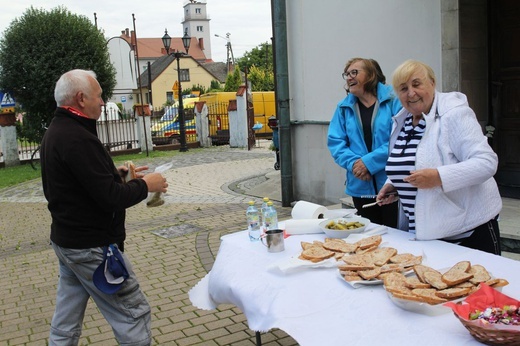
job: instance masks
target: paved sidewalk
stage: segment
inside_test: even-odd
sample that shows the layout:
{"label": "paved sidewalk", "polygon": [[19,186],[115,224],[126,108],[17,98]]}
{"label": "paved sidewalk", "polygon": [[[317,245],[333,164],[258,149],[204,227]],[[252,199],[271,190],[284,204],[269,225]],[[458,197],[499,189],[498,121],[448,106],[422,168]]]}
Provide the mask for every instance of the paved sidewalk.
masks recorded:
{"label": "paved sidewalk", "polygon": [[[261,146],[250,151],[225,147],[206,149],[195,149],[174,157],[174,168],[166,174],[170,186],[165,205],[157,208],[147,208],[143,202],[129,209],[127,215],[128,236],[126,250],[152,307],[152,324],[154,345],[255,345],[255,335],[248,327],[244,315],[235,306],[223,306],[213,311],[202,311],[192,306],[187,293],[211,268],[223,234],[244,229],[246,204],[250,200],[261,201],[261,197],[247,195],[248,190],[266,180],[266,176],[274,172],[274,155],[268,148],[270,141],[260,141]],[[54,306],[58,269],[56,258],[48,243],[50,219],[39,181],[32,181],[12,188],[0,190],[0,276],[2,280],[0,287],[0,345],[46,345]],[[111,329],[93,303],[89,303],[86,313],[80,345],[117,345]],[[295,341],[279,329],[262,335],[264,345],[296,345]],[[281,208],[280,197],[268,196],[275,199],[281,220],[290,216],[290,208]],[[170,159],[148,162],[152,169]]]}
{"label": "paved sidewalk", "polygon": [[[290,217],[290,208],[281,208],[280,181],[279,171],[274,170],[274,153],[268,150],[270,141],[260,141],[260,146],[249,151],[224,147],[191,150],[173,158],[174,166],[166,175],[170,186],[165,205],[158,208],[147,208],[143,202],[129,209],[127,215],[127,241],[126,250],[152,307],[152,322],[154,345],[255,345],[254,331],[249,330],[244,315],[234,306],[222,306],[213,311],[199,310],[191,305],[187,293],[212,267],[222,235],[245,229],[245,210],[249,200],[260,201],[265,195],[275,200],[280,220]],[[48,243],[50,219],[39,181],[33,181],[11,188],[0,190],[0,292],[0,345],[46,345],[51,317],[53,313],[58,271],[57,260]],[[89,303],[86,313],[80,345],[116,345],[111,329],[93,303]],[[293,339],[281,330],[273,330],[262,335],[263,345],[298,345]],[[516,230],[519,201],[512,200],[506,204],[509,215],[502,222],[510,224]],[[163,159],[147,162],[152,168],[171,160]]]}

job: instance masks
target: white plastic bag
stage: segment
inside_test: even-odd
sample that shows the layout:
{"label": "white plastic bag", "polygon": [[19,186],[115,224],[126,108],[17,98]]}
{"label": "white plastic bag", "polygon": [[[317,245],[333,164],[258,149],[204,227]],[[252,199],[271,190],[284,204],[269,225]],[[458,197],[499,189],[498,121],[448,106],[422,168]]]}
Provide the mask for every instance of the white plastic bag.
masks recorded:
{"label": "white plastic bag", "polygon": [[[163,205],[165,202],[162,192],[156,192],[152,193],[149,193],[146,203],[147,207],[155,207]],[[173,167],[173,162],[169,162],[171,163],[164,164],[157,167],[154,171],[154,172],[163,174],[165,172]]]}

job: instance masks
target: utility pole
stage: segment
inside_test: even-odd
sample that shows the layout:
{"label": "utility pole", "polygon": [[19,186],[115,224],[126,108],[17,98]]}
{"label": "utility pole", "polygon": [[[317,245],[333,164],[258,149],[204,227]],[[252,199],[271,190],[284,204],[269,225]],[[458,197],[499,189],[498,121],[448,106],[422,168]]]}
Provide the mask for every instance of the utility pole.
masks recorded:
{"label": "utility pole", "polygon": [[215,36],[226,40],[227,41],[226,45],[227,51],[227,59],[226,61],[228,73],[232,72],[232,66],[235,66],[235,59],[233,54],[231,42],[229,37],[231,33],[227,32],[229,33],[226,33],[226,37],[221,36],[217,34],[213,35]]}

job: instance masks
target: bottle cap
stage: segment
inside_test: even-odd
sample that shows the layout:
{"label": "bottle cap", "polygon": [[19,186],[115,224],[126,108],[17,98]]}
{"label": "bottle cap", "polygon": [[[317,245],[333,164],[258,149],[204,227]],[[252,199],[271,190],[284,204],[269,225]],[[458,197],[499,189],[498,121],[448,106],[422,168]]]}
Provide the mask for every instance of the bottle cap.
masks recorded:
{"label": "bottle cap", "polygon": [[270,200],[267,204],[269,205],[267,206],[272,206],[273,204],[272,200],[271,202]]}
{"label": "bottle cap", "polygon": [[264,202],[268,202],[269,200],[269,198],[268,197],[264,197],[263,200]]}
{"label": "bottle cap", "polygon": [[252,206],[253,204],[254,206],[254,201],[249,201],[248,204]]}

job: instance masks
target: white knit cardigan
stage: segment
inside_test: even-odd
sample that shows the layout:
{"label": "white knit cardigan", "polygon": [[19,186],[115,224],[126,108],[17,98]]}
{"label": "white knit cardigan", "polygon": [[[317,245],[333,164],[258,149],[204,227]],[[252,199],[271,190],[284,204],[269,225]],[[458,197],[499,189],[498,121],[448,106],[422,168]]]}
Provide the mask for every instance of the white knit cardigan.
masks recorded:
{"label": "white knit cardigan", "polygon": [[[457,92],[445,93],[436,92],[434,101],[429,114],[425,115],[426,127],[424,135],[417,149],[416,162],[416,170],[437,167],[443,186],[429,189],[419,189],[416,198],[415,214],[416,218],[416,238],[420,240],[440,239],[463,233],[485,223],[497,215],[503,206],[496,182],[493,177],[497,170],[498,158],[488,143],[473,111],[469,106],[465,95]],[[392,149],[408,112],[404,107],[394,118],[393,128],[389,148]],[[399,223],[399,229],[407,230],[407,220],[402,211]]]}

